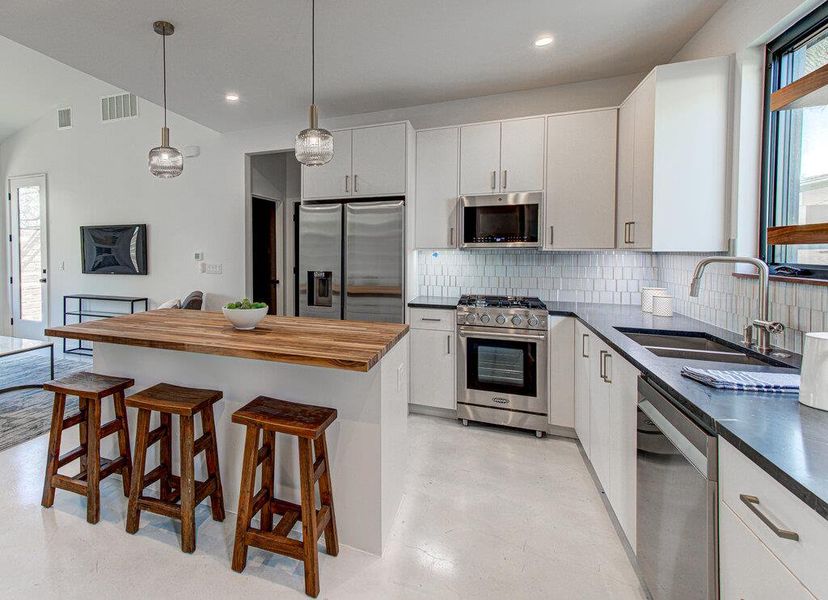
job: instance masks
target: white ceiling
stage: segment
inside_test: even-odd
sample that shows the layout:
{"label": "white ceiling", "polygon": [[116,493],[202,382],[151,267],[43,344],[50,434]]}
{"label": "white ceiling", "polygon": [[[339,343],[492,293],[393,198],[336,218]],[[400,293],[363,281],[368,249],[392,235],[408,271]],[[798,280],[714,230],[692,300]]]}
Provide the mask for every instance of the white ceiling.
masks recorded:
{"label": "white ceiling", "polygon": [[[397,0],[317,0],[317,98],[322,117],[361,113],[640,72],[669,60],[722,4],[722,0]],[[168,41],[169,109],[220,131],[240,130],[278,121],[281,113],[295,113],[310,102],[310,0],[105,0],[4,0],[0,5],[0,34],[110,83],[160,103],[160,40],[150,25],[156,18],[172,21],[177,33]],[[532,45],[537,35],[549,33],[556,41],[541,50]],[[237,105],[226,105],[223,94],[236,90],[243,100]]]}

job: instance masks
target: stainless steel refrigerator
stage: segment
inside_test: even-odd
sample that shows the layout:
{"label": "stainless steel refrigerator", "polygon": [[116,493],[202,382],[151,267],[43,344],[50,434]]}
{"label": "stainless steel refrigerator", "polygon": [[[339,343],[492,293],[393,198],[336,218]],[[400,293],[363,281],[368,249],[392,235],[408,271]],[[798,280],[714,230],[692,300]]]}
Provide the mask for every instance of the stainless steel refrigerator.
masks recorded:
{"label": "stainless steel refrigerator", "polygon": [[366,321],[376,321],[402,323],[404,319],[405,244],[404,227],[404,201],[395,201],[307,204],[299,208],[299,251],[297,279],[299,316]]}

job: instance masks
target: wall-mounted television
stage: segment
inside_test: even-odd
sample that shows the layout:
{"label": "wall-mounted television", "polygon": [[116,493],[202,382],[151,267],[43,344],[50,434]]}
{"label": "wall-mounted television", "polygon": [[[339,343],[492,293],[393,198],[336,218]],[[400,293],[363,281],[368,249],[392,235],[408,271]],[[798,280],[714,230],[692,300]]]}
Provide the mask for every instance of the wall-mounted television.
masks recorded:
{"label": "wall-mounted television", "polygon": [[81,236],[82,272],[86,274],[110,274],[147,275],[147,228],[145,224],[135,224],[133,225],[85,226],[80,227]]}

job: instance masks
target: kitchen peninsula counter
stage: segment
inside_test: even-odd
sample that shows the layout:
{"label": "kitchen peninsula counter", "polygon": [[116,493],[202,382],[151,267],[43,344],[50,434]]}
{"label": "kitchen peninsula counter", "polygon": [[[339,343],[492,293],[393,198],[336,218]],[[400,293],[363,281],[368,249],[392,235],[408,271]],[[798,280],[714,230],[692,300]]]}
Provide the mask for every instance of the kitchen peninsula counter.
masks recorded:
{"label": "kitchen peninsula counter", "polygon": [[[169,308],[45,330],[47,335],[93,342],[93,370],[98,373],[135,378],[136,384],[128,394],[162,382],[192,387],[222,390],[224,397],[214,406],[226,511],[236,513],[245,433],[244,427],[231,423],[232,413],[260,395],[335,408],[339,414],[327,433],[340,542],[376,554],[381,554],[401,501],[407,452],[408,372],[408,325],[268,316],[253,331],[235,331],[222,314]],[[277,436],[277,496],[298,503],[298,451],[295,437]],[[115,455],[114,440],[106,438],[102,455]],[[111,402],[103,402],[104,422],[113,416]],[[129,410],[130,427],[135,431],[135,413]],[[197,478],[203,480],[207,474],[197,468]],[[150,456],[149,469],[155,464]]]}

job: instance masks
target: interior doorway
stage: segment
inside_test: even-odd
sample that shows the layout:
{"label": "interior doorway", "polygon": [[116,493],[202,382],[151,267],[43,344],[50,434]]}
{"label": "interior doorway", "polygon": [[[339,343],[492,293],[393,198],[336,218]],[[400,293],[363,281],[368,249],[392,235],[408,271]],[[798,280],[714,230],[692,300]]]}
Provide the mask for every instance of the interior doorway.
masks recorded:
{"label": "interior doorway", "polygon": [[252,200],[253,289],[253,300],[257,302],[264,302],[268,304],[268,314],[277,314],[279,305],[278,290],[280,284],[278,264],[280,252],[278,248],[277,239],[281,237],[277,231],[277,202],[267,199],[254,196]]}
{"label": "interior doorway", "polygon": [[248,180],[247,277],[247,295],[255,301],[267,303],[270,314],[294,314],[294,296],[292,288],[292,277],[284,275],[293,271],[294,253],[293,228],[284,226],[292,221],[293,205],[300,200],[300,186],[301,170],[292,150],[254,154],[248,156]]}

